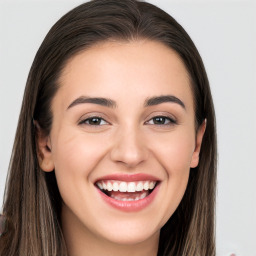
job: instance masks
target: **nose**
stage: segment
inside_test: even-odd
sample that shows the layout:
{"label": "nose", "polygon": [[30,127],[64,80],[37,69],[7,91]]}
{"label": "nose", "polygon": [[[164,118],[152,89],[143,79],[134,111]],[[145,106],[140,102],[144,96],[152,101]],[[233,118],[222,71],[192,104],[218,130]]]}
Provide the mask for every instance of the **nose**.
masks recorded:
{"label": "nose", "polygon": [[148,156],[148,152],[146,146],[145,139],[143,138],[143,134],[140,134],[138,130],[126,127],[124,128],[119,130],[115,137],[113,146],[111,152],[111,160],[115,162],[124,164],[127,168],[133,168],[137,166],[146,160]]}

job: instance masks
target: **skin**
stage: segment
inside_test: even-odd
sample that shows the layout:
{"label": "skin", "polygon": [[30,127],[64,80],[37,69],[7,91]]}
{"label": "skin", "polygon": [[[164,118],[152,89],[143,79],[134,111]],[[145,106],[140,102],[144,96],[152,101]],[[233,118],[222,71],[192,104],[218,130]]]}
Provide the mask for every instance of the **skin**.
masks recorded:
{"label": "skin", "polygon": [[[158,42],[154,42],[145,40],[127,42],[108,42],[102,43],[82,52],[70,59],[63,71],[59,81],[60,87],[52,102],[53,122],[49,137],[39,136],[38,140],[40,164],[42,170],[49,172],[55,169],[58,186],[63,199],[62,218],[62,226],[70,256],[106,255],[104,256],[127,255],[142,256],[157,255],[158,243],[161,228],[172,215],[182,199],[187,185],[190,169],[198,165],[200,148],[205,128],[205,122],[196,130],[195,125],[194,106],[189,77],[185,67],[177,54],[171,49]],[[97,179],[105,175],[118,173],[132,174],[143,173],[156,176],[160,183],[159,190],[153,202],[145,208],[137,212],[124,212],[107,205],[100,196],[94,184]],[[117,103],[114,108],[91,103],[78,104],[68,108],[73,101],[81,96],[109,98]],[[168,102],[146,107],[144,103],[148,98],[163,95],[172,95],[184,102],[185,108],[176,103]],[[105,120],[96,125],[91,125],[87,119],[97,115]],[[155,116],[166,116],[165,123],[161,125],[155,122]],[[176,123],[171,122],[168,118],[172,119]],[[80,120],[87,120],[83,124]]]}

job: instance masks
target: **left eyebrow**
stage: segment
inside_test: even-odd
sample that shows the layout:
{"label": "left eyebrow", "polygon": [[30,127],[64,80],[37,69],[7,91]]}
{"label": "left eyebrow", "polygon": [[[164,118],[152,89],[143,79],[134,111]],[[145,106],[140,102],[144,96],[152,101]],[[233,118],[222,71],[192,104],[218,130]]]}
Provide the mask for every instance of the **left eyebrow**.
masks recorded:
{"label": "left eyebrow", "polygon": [[76,99],[68,106],[67,110],[77,105],[82,104],[88,103],[95,104],[112,108],[115,108],[117,103],[110,99],[98,97],[90,97],[82,96]]}
{"label": "left eyebrow", "polygon": [[169,102],[178,104],[179,105],[184,109],[186,110],[185,104],[178,98],[172,95],[162,95],[164,96],[159,96],[146,99],[145,103],[144,104],[145,107],[157,105],[163,103]]}

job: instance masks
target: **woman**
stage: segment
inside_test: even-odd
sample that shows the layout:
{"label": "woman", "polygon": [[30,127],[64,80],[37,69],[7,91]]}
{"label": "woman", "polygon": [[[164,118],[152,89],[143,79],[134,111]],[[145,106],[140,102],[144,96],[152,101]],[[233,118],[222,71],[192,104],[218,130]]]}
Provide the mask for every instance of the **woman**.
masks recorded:
{"label": "woman", "polygon": [[214,110],[208,80],[201,58],[192,41],[183,29],[172,17],[151,4],[129,0],[121,1],[95,0],[79,6],[65,15],[52,27],[38,51],[31,68],[26,87],[10,167],[6,195],[4,200],[3,213],[7,221],[7,227],[1,237],[1,255],[113,255],[215,255],[214,229],[216,166],[216,143]]}

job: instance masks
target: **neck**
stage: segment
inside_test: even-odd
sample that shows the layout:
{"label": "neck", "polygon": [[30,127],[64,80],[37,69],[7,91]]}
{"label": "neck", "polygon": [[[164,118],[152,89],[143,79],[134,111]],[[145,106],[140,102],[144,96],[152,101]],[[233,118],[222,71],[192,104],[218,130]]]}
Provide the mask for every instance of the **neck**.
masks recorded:
{"label": "neck", "polygon": [[96,234],[95,234],[86,227],[76,218],[74,218],[74,214],[71,218],[72,213],[66,211],[62,211],[62,227],[65,240],[69,256],[93,256],[97,255],[112,256],[151,256],[157,256],[159,236],[160,232],[155,233],[150,237],[144,241],[141,241],[137,243],[127,244],[122,244],[113,242],[106,239]]}

